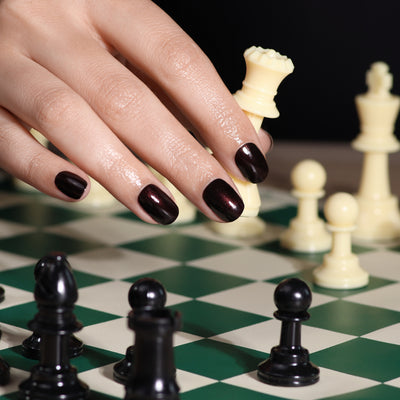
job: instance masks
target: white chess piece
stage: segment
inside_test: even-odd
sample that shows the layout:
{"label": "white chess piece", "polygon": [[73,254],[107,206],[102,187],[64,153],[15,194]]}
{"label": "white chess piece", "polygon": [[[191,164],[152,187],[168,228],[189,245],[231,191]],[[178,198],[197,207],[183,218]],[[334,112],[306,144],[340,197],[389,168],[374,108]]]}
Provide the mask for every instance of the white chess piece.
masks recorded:
{"label": "white chess piece", "polygon": [[350,289],[362,287],[367,285],[369,280],[369,274],[361,268],[358,257],[352,253],[351,244],[351,234],[354,229],[358,214],[358,207],[357,202],[353,196],[347,193],[340,192],[329,197],[325,204],[324,208],[325,216],[328,222],[327,228],[332,232],[332,251],[324,256],[322,265],[315,269],[313,273],[315,283],[320,286],[335,289]]}
{"label": "white chess piece", "polygon": [[303,252],[320,252],[328,250],[331,245],[331,236],[326,230],[324,221],[318,215],[318,201],[325,193],[323,189],[326,182],[326,173],[324,168],[318,161],[307,159],[298,163],[293,169],[291,173],[291,180],[294,187],[292,193],[298,200],[298,207],[297,216],[290,221],[289,228],[282,233],[281,238],[281,246],[294,251]]}
{"label": "white chess piece", "polygon": [[400,107],[400,98],[391,94],[390,90],[392,86],[392,76],[387,65],[382,62],[375,62],[367,73],[368,93],[356,96],[355,100],[360,120],[361,132],[351,144],[355,149],[364,153],[363,165],[359,190],[356,196],[359,208],[359,216],[357,222],[357,227],[353,234],[354,237],[364,240],[390,240],[400,237],[400,216],[397,197],[391,195],[389,176],[389,165],[388,154],[400,150],[400,143],[393,134],[394,126]]}
{"label": "white chess piece", "polygon": [[[286,56],[272,49],[264,49],[260,47],[253,46],[244,51],[244,56],[246,64],[246,74],[242,88],[233,95],[244,112],[248,117],[257,133],[260,130],[264,117],[271,118],[276,118],[280,115],[275,103],[274,98],[277,93],[277,89],[284,78],[293,72],[294,68],[292,60]],[[265,229],[265,223],[257,216],[259,212],[261,201],[257,185],[249,182],[232,178],[243,200],[245,207],[241,217],[230,223],[222,224],[211,222],[209,227],[220,234],[226,236],[241,238],[256,236],[260,235]]]}

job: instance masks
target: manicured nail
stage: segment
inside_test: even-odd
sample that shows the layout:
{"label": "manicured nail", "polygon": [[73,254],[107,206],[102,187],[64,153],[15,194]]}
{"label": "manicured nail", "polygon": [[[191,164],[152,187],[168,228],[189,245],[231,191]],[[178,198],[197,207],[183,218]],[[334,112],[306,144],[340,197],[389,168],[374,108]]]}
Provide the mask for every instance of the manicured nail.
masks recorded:
{"label": "manicured nail", "polygon": [[155,185],[149,184],[141,191],[139,195],[138,200],[143,209],[158,223],[164,225],[170,224],[175,221],[179,213],[179,209],[173,200],[164,192]]}
{"label": "manicured nail", "polygon": [[268,174],[269,169],[265,158],[261,152],[258,148],[254,143],[249,143],[242,145],[236,153],[235,158],[236,164],[243,175],[248,180],[253,183],[258,183],[264,181]]}
{"label": "manicured nail", "polygon": [[77,175],[71,172],[67,171],[62,172],[58,173],[55,179],[55,184],[58,189],[64,194],[69,197],[76,200],[81,198],[87,186],[87,182],[83,179]]}
{"label": "manicured nail", "polygon": [[222,179],[216,179],[209,184],[205,189],[203,193],[203,199],[213,212],[222,220],[226,222],[230,222],[235,220],[242,214],[244,207],[243,201],[232,187]]}

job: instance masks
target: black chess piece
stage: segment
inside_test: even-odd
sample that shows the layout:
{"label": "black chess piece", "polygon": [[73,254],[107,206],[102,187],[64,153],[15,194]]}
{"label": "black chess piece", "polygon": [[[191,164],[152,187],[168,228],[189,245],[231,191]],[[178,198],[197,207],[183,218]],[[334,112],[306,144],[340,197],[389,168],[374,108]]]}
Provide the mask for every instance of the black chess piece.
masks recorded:
{"label": "black chess piece", "polygon": [[[144,310],[161,309],[165,307],[166,299],[166,292],[163,286],[157,280],[150,278],[142,278],[135,282],[131,287],[128,294],[128,300],[133,312]],[[134,345],[127,347],[125,358],[114,365],[113,372],[114,380],[121,384],[125,384],[129,373],[132,369],[134,358]]]}
{"label": "black chess piece", "polygon": [[[27,357],[33,359],[40,360],[40,349],[41,335],[37,332],[33,332],[32,335],[27,338],[22,342],[23,354]],[[77,338],[73,335],[71,335],[69,341],[68,347],[69,357],[72,358],[79,356],[83,351],[83,344],[81,340]],[[40,259],[36,265],[34,271],[35,281],[42,268],[46,268],[45,259]]]}
{"label": "black chess piece", "polygon": [[181,324],[181,316],[179,312],[172,313],[171,311],[165,308],[151,307],[146,306],[138,309],[134,309],[129,313],[128,320],[129,328],[135,331],[134,360],[132,369],[129,373],[125,386],[126,389],[125,400],[148,400],[152,399],[163,400],[179,400],[179,387],[176,381],[176,370],[174,362],[173,345],[173,333],[179,329]]}
{"label": "black chess piece", "polygon": [[310,316],[307,310],[311,303],[312,295],[308,285],[296,277],[282,281],[277,287],[274,294],[274,300],[278,310],[273,314],[276,318],[282,321],[280,344],[272,348],[270,354],[269,358],[258,365],[258,377],[264,382],[273,385],[289,387],[296,386],[304,386],[316,383],[319,379],[319,368],[310,362],[308,350],[301,346],[301,322],[307,320]]}
{"label": "black chess piece", "polygon": [[4,288],[0,286],[0,303],[4,301],[5,297],[5,292]]}
{"label": "black chess piece", "polygon": [[81,329],[82,325],[77,321],[73,311],[74,305],[78,297],[77,287],[69,264],[64,254],[60,253],[53,253],[40,260],[43,264],[37,274],[34,295],[37,303],[38,311],[33,320],[29,322],[29,327],[41,336],[39,364],[32,368],[30,377],[20,384],[20,398],[27,400],[83,400],[87,398],[89,391],[88,386],[77,378],[76,368],[72,367],[69,362],[68,345],[71,334]]}

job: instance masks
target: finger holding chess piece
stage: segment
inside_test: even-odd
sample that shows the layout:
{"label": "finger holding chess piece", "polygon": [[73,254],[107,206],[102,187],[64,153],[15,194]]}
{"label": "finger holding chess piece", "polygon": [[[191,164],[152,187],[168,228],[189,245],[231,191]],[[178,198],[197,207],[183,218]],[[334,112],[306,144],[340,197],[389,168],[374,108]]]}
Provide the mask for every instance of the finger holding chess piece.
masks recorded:
{"label": "finger holding chess piece", "polygon": [[351,235],[355,228],[356,221],[358,216],[358,207],[357,202],[353,196],[347,193],[340,192],[333,195],[326,201],[324,208],[325,215],[328,222],[327,228],[332,232],[332,247],[330,252],[324,256],[322,265],[315,269],[313,274],[315,283],[320,286],[335,289],[348,289],[359,288],[367,285],[369,280],[369,274],[360,267],[358,256],[352,253],[351,244]]}
{"label": "finger holding chess piece", "polygon": [[297,216],[290,221],[289,228],[282,233],[280,240],[281,246],[293,251],[310,253],[326,251],[331,247],[331,236],[326,230],[324,221],[318,215],[318,200],[324,196],[324,192],[323,188],[326,182],[326,173],[324,168],[318,161],[307,159],[296,164],[291,173],[291,180],[294,188],[292,193],[298,200],[298,205]]}

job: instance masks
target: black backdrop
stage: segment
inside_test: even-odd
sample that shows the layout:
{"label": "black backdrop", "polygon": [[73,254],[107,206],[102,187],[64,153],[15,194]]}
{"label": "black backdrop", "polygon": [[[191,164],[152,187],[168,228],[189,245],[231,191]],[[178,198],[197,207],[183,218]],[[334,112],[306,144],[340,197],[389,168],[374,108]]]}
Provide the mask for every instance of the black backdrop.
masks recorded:
{"label": "black backdrop", "polygon": [[157,4],[167,12],[200,46],[212,61],[229,89],[233,92],[240,88],[245,71],[242,53],[248,47],[255,45],[274,49],[291,58],[295,66],[294,72],[284,80],[278,91],[276,102],[281,115],[277,120],[265,120],[264,127],[281,140],[351,141],[359,131],[358,122],[354,104],[354,95],[366,91],[365,72],[373,61],[386,61],[394,77],[393,93],[400,95],[400,0],[223,0],[155,0]]}

